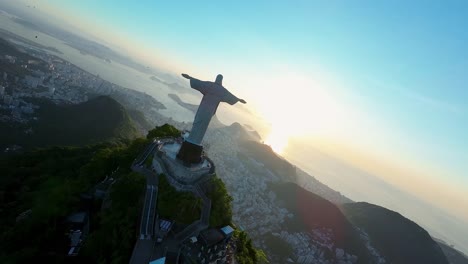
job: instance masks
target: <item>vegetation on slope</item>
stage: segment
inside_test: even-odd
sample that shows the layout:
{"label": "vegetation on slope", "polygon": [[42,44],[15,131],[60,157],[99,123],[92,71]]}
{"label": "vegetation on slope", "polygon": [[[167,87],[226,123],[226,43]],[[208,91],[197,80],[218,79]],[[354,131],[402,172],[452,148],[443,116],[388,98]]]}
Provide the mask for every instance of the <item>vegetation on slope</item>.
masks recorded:
{"label": "vegetation on slope", "polygon": [[232,209],[231,205],[232,201],[232,197],[228,193],[224,184],[218,177],[214,176],[205,186],[205,191],[207,192],[207,196],[211,201],[210,224],[211,227],[222,227],[231,224],[232,214]]}
{"label": "vegetation on slope", "polygon": [[166,137],[179,137],[181,132],[174,127],[168,124],[164,124],[163,126],[156,127],[156,128],[148,132],[147,137],[147,139],[161,138]]}
{"label": "vegetation on slope", "polygon": [[363,202],[357,203],[343,204],[343,211],[353,224],[366,231],[369,236],[372,243],[376,250],[383,255],[388,262],[393,263],[448,263],[447,260],[438,244],[431,238],[427,231],[422,228],[415,223],[398,213],[379,206]]}
{"label": "vegetation on slope", "polygon": [[252,243],[252,241],[244,231],[235,230],[234,237],[236,244],[236,261],[240,264],[249,264],[264,263],[268,263],[266,256],[263,251],[255,249]]}
{"label": "vegetation on slope", "polygon": [[[35,147],[41,147],[55,145],[81,145],[90,144],[112,140],[121,139],[132,138],[136,137],[137,133],[132,121],[129,117],[123,106],[110,97],[104,96],[99,96],[88,101],[77,105],[57,105],[48,100],[38,100],[36,103],[41,107],[37,111],[38,115],[38,119],[27,124],[8,123],[0,125],[0,132],[1,144],[19,144],[28,149]],[[29,128],[32,129],[31,133],[24,132]]]}
{"label": "vegetation on slope", "polygon": [[182,224],[190,224],[195,221],[199,219],[201,214],[201,208],[202,202],[200,198],[196,197],[190,192],[179,192],[173,187],[169,184],[164,174],[159,175],[158,203],[157,207],[160,217],[170,219]]}
{"label": "vegetation on slope", "polygon": [[[0,158],[0,193],[2,217],[0,219],[0,263],[24,263],[42,259],[55,262],[63,262],[68,249],[65,234],[65,218],[72,213],[83,210],[97,213],[91,220],[91,229],[98,234],[101,227],[113,231],[106,234],[106,240],[98,245],[103,249],[92,247],[86,252],[92,252],[86,261],[91,263],[106,259],[105,263],[128,262],[135,239],[136,223],[140,209],[135,207],[139,200],[142,192],[135,190],[143,186],[141,178],[130,174],[130,165],[134,158],[146,144],[147,140],[139,139],[130,143],[110,144],[103,144],[81,147],[56,147],[30,152],[15,156]],[[79,199],[81,193],[84,193],[117,168],[121,168],[112,176],[117,180],[111,194],[112,204],[109,211],[99,212],[99,207],[90,206]],[[30,209],[32,213],[23,220],[16,221],[16,216]],[[124,213],[125,217],[114,222],[105,219],[118,219]],[[112,251],[112,255],[107,255],[107,250]],[[124,236],[129,240],[121,240]]]}
{"label": "vegetation on slope", "polygon": [[111,206],[110,208],[99,213],[95,229],[87,239],[84,247],[80,255],[88,261],[96,263],[128,263],[135,243],[135,234],[138,216],[141,212],[141,206],[134,206],[142,203],[141,199],[145,184],[144,176],[137,173],[130,173],[122,176],[113,186],[110,194]]}
{"label": "vegetation on slope", "polygon": [[127,112],[132,120],[134,121],[135,125],[139,126],[141,130],[149,131],[149,130],[153,129],[153,126],[148,122],[143,113],[137,110],[133,109],[127,109]]}

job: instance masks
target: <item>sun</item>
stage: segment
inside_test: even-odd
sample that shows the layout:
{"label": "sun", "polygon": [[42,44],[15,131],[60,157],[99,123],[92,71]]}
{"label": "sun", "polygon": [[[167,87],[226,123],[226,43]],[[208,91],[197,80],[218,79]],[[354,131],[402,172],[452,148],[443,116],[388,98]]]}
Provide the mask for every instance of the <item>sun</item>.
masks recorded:
{"label": "sun", "polygon": [[329,76],[311,73],[305,73],[286,68],[267,78],[262,78],[261,82],[252,82],[259,89],[252,89],[253,96],[260,99],[255,102],[256,113],[264,119],[269,127],[266,131],[265,144],[269,144],[276,153],[285,154],[285,149],[288,145],[290,139],[304,138],[306,139],[347,135],[349,130],[345,129],[354,126],[353,119],[354,113],[349,109],[345,109],[346,103],[342,103],[335,94],[339,94],[336,87],[334,80],[329,80]]}
{"label": "sun", "polygon": [[283,153],[288,144],[289,136],[285,133],[280,130],[272,130],[270,134],[264,143],[272,148],[275,153],[281,154]]}

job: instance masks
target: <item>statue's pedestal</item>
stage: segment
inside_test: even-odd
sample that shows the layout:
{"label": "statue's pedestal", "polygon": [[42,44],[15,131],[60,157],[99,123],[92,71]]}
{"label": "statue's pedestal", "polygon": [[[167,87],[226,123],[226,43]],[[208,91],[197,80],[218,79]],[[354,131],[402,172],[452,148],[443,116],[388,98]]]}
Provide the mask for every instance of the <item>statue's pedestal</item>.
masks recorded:
{"label": "statue's pedestal", "polygon": [[[153,161],[153,167],[158,174],[162,173],[166,174],[171,185],[177,189],[186,191],[191,189],[193,184],[199,181],[202,177],[214,174],[215,169],[212,161],[206,156],[201,156],[202,147],[197,148],[188,142],[180,142],[180,141],[172,139],[167,139],[162,141],[157,145],[157,149]],[[181,153],[186,153],[184,157],[195,157],[196,154],[200,162],[196,163],[190,163],[183,161],[176,156]],[[186,143],[186,150],[182,150],[182,149]]]}
{"label": "statue's pedestal", "polygon": [[199,145],[194,144],[187,141],[184,141],[177,155],[177,158],[180,159],[183,163],[187,165],[200,163],[201,161],[201,157],[203,149],[203,147]]}

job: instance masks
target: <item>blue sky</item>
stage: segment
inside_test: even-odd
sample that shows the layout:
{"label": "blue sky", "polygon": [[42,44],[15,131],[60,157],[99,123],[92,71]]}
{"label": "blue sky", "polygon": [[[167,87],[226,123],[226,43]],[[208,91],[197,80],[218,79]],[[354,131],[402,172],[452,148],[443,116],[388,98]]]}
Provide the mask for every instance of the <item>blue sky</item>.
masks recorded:
{"label": "blue sky", "polygon": [[[135,38],[135,40],[168,52],[204,68],[245,67],[267,72],[272,65],[280,62],[302,69],[313,69],[318,65],[337,76],[346,84],[340,92],[348,94],[348,100],[359,105],[373,117],[381,120],[393,128],[394,140],[412,145],[413,157],[419,156],[420,162],[435,163],[453,172],[451,176],[460,180],[466,177],[468,140],[468,73],[468,32],[465,27],[468,23],[468,3],[463,1],[295,1],[294,6],[287,1],[232,1],[224,3],[217,1],[118,1],[57,1],[49,0],[53,3],[102,25],[106,25]],[[399,156],[392,148],[387,145],[387,152]]]}

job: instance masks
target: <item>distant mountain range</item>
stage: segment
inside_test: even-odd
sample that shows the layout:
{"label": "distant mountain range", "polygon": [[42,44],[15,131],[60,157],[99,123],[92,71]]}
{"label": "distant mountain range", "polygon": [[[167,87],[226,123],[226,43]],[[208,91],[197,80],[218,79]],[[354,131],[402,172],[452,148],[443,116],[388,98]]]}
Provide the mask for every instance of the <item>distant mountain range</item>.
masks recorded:
{"label": "distant mountain range", "polygon": [[[279,183],[270,187],[284,204],[281,204],[296,216],[284,225],[284,229],[297,230],[295,231],[305,230],[313,234],[313,230],[317,228],[329,228],[334,231],[334,245],[359,257],[359,263],[380,263],[370,253],[374,248],[386,263],[466,263],[467,259],[447,245],[440,245],[432,239],[426,230],[410,220],[395,212],[379,206],[363,202],[355,203],[349,203],[338,206],[313,193],[309,192],[293,183]],[[371,248],[366,248],[367,239],[370,243]],[[448,258],[454,260],[449,262]],[[445,255],[452,255],[449,258]]]}
{"label": "distant mountain range", "polygon": [[[277,198],[271,201],[277,203],[279,207],[287,209],[293,216],[281,224],[280,230],[293,234],[304,232],[309,234],[310,242],[316,250],[314,261],[329,259],[333,263],[456,263],[465,264],[466,259],[463,254],[446,245],[437,243],[422,227],[398,213],[382,207],[368,203],[354,202],[319,182],[312,176],[297,168],[286,160],[275,153],[270,147],[259,142],[253,141],[248,129],[237,123],[218,130],[229,135],[238,142],[242,154],[236,154],[253,159],[261,165],[253,168],[246,162],[241,162],[257,177],[264,177],[269,174],[260,171],[263,170],[279,176],[281,180],[268,183],[267,191],[260,189],[256,192],[264,193],[272,190]],[[259,243],[264,243],[269,257],[276,261],[285,262],[290,260],[307,263],[306,259],[294,259],[294,248],[286,236],[278,234],[268,235],[262,238]],[[251,192],[255,194],[254,187]]]}
{"label": "distant mountain range", "polygon": [[[335,204],[313,193],[308,191],[293,183],[277,183],[269,186],[274,192],[282,203],[281,205],[295,215],[283,225],[283,229],[298,232],[307,231],[313,236],[315,240],[320,239],[314,237],[314,232],[319,229],[324,230],[331,229],[334,247],[339,248],[350,254],[357,256],[360,263],[370,263],[372,259],[369,252],[361,238],[359,233]],[[326,251],[329,259],[335,257],[334,250]],[[317,241],[317,244],[321,243],[325,245],[324,241]],[[340,257],[335,260],[340,260]]]}
{"label": "distant mountain range", "polygon": [[345,215],[354,225],[367,233],[374,248],[384,256],[389,263],[449,263],[446,257],[440,247],[431,237],[428,232],[417,224],[398,213],[382,207],[368,203],[363,202],[344,204],[341,206]]}
{"label": "distant mountain range", "polygon": [[437,242],[447,258],[450,264],[468,264],[468,256],[457,250],[451,246],[446,244],[445,242],[437,239],[433,239]]}

